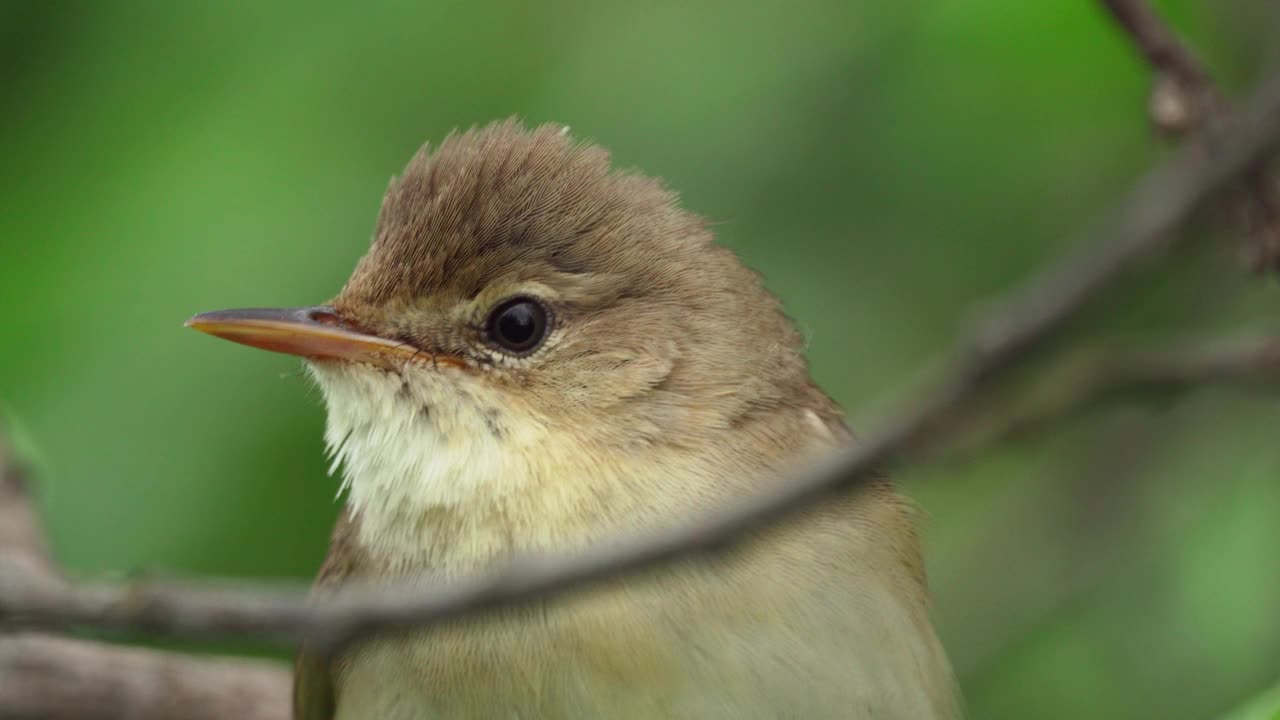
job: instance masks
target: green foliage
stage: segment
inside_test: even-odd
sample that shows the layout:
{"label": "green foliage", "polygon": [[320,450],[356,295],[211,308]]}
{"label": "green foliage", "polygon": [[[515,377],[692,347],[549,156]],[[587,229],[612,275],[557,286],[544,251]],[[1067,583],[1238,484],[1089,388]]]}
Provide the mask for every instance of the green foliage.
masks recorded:
{"label": "green foliage", "polygon": [[1227,716],[1224,720],[1280,720],[1280,687],[1276,687],[1253,699]]}
{"label": "green foliage", "polygon": [[[0,4],[0,309],[0,395],[43,451],[42,505],[58,556],[73,570],[309,577],[320,560],[336,506],[321,447],[322,410],[294,361],[211,340],[180,327],[193,312],[229,306],[310,304],[335,294],[367,242],[384,185],[421,143],[455,128],[519,113],[530,122],[559,121],[613,149],[617,163],[665,177],[691,207],[716,221],[720,239],[761,270],[807,334],[815,374],[865,428],[968,317],[972,307],[1044,261],[1161,153],[1143,120],[1147,72],[1091,2],[982,0],[647,3],[167,3],[163,2]],[[923,469],[900,479],[929,512],[929,550],[941,624],[975,718],[1198,718],[1214,716],[1273,679],[1280,662],[1280,492],[1275,401],[1207,391],[1167,407],[1098,413],[1033,444],[1004,449],[972,465]],[[1148,343],[1190,327],[1257,328],[1278,306],[1274,283],[1242,287],[1228,252],[1211,252],[1102,303],[1082,335]],[[1245,84],[1264,40],[1269,2],[1163,3],[1230,88]]]}

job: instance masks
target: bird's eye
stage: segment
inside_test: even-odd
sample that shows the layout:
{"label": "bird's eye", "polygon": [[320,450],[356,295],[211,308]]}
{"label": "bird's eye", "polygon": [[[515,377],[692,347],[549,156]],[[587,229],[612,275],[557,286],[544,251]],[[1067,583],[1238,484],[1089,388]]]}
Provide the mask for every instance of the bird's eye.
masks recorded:
{"label": "bird's eye", "polygon": [[500,303],[490,314],[487,323],[487,336],[489,341],[500,349],[516,355],[526,355],[536,349],[544,341],[549,329],[549,321],[547,309],[539,301],[526,297],[517,297]]}

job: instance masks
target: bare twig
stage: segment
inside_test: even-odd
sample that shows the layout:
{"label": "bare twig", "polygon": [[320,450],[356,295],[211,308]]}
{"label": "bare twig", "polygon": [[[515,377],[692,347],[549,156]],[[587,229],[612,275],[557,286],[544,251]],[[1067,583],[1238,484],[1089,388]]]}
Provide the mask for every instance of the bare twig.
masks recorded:
{"label": "bare twig", "polygon": [[[0,718],[16,720],[145,720],[242,718],[246,720],[284,720],[289,717],[289,675],[286,669],[268,662],[195,658],[181,654],[27,633],[9,633],[0,625]],[[32,601],[57,597],[70,590],[51,565],[42,533],[26,491],[25,472],[8,452],[0,436],[0,592]]]}
{"label": "bare twig", "polygon": [[657,536],[624,538],[581,554],[521,557],[493,573],[441,588],[363,588],[309,603],[301,591],[275,592],[156,583],[76,585],[37,602],[23,602],[0,586],[0,615],[35,623],[74,623],[178,635],[257,636],[297,642],[306,639],[331,649],[365,632],[412,624],[425,624],[548,595],[724,547],[747,532],[775,522],[837,490],[853,487],[884,465],[902,460],[926,447],[951,426],[1009,370],[1024,363],[1082,312],[1086,305],[1134,267],[1173,248],[1181,226],[1219,189],[1259,162],[1280,140],[1280,76],[1271,76],[1245,111],[1212,131],[1213,154],[1204,152],[1201,145],[1187,148],[1148,176],[1099,230],[1083,238],[1075,255],[1053,266],[991,310],[972,337],[963,341],[939,383],[932,383],[919,393],[916,402],[858,445],[713,516],[686,523]]}
{"label": "bare twig", "polygon": [[1102,4],[1131,39],[1136,47],[1156,73],[1150,110],[1153,123],[1163,132],[1175,136],[1181,136],[1200,127],[1208,115],[1221,112],[1225,107],[1225,101],[1217,89],[1208,71],[1195,54],[1184,44],[1145,0],[1101,0]]}
{"label": "bare twig", "polygon": [[[1170,137],[1179,137],[1208,126],[1223,122],[1231,110],[1227,102],[1203,64],[1145,0],[1100,0],[1104,7],[1127,34],[1154,72],[1149,109],[1150,118],[1158,130]],[[1280,270],[1280,201],[1277,197],[1277,183],[1264,161],[1259,161],[1246,172],[1238,202],[1238,211],[1249,239],[1248,261],[1253,271]]]}
{"label": "bare twig", "polygon": [[1031,392],[1033,399],[1020,408],[1008,405],[991,413],[978,413],[972,424],[956,435],[965,436],[957,445],[940,448],[943,458],[966,457],[995,443],[1024,440],[1077,415],[1107,403],[1156,397],[1162,399],[1169,394],[1218,385],[1247,386],[1280,382],[1280,337],[1228,342],[1197,341],[1172,350],[1118,353],[1102,350],[1076,352],[1063,364],[1064,370],[1042,377],[1040,390]]}

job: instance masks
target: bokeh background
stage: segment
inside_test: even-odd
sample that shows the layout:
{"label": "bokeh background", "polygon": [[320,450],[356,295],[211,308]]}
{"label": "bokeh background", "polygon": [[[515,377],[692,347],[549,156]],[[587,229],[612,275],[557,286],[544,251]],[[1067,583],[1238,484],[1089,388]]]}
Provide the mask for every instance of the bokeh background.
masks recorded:
{"label": "bokeh background", "polygon": [[[179,3],[113,2],[0,2],[0,398],[16,435],[41,468],[40,502],[58,557],[72,570],[308,578],[321,560],[337,503],[321,450],[322,408],[295,360],[220,342],[181,328],[193,312],[229,306],[311,304],[334,294],[365,247],[385,185],[423,141],[508,115],[564,123],[613,149],[616,163],[665,177],[689,206],[716,221],[720,239],[763,273],[807,334],[814,373],[863,428],[872,426],[980,306],[1052,256],[1164,151],[1144,121],[1148,72],[1092,2],[1076,0],[836,0],[796,2]],[[1280,680],[1280,402],[1259,391],[1207,390],[1155,403],[1107,409],[977,458],[898,474],[928,514],[928,549],[940,623],[974,718],[1206,718],[1226,715]],[[1193,332],[1249,333],[1274,325],[1280,286],[1240,274],[1231,232],[1200,230],[1210,241],[1190,260],[1166,263],[1136,289],[1107,296],[1075,333],[1083,340],[1150,348]],[[1276,43],[1278,6],[1269,0],[1187,0],[1158,3],[1233,92],[1247,87]]]}

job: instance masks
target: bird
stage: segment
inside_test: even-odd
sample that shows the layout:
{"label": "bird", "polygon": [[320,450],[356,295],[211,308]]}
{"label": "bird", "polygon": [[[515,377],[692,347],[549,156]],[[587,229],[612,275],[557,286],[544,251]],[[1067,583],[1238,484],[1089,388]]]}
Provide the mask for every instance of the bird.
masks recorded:
{"label": "bird", "polygon": [[[760,275],[714,238],[711,223],[685,208],[665,182],[613,165],[608,151],[553,124],[532,126],[510,119],[449,134],[438,146],[424,145],[386,190],[369,247],[338,294],[321,306],[214,311],[194,316],[187,325],[220,338],[302,357],[326,405],[325,440],[346,499],[314,587],[319,594],[357,583],[445,585],[532,554],[579,552],[621,536],[658,532],[784,482],[809,460],[856,442],[839,407],[811,378],[802,337]],[[421,628],[377,634],[327,659],[302,647],[295,665],[295,720],[567,718],[956,718],[962,711],[953,673],[933,624],[916,507],[883,474],[714,553],[694,556],[588,588]]]}

